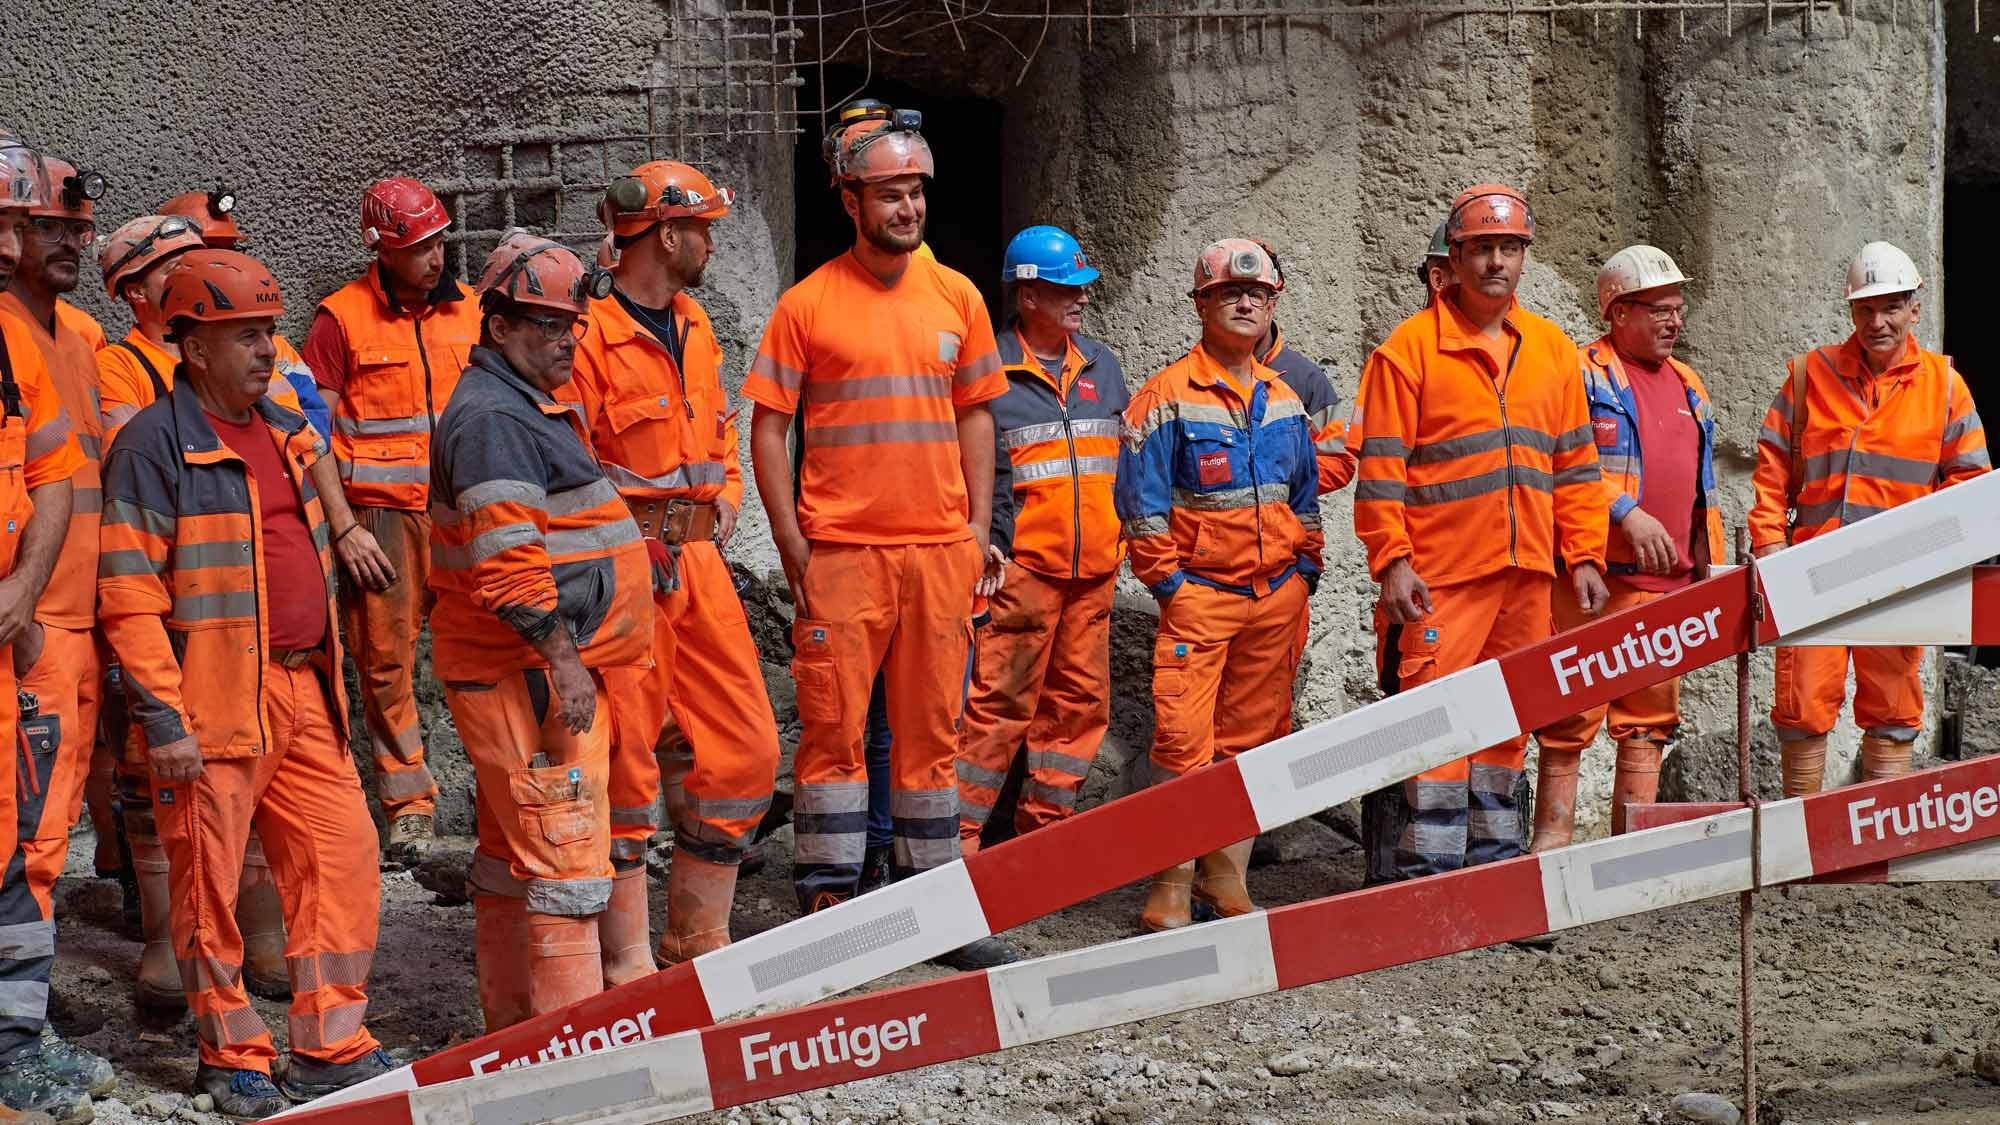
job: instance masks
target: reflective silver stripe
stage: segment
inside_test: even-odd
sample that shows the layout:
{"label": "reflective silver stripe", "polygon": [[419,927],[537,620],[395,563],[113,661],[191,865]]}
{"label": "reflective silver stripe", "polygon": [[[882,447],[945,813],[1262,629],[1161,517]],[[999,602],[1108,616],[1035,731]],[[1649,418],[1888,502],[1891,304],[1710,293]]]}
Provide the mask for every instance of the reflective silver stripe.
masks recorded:
{"label": "reflective silver stripe", "polygon": [[1175,421],[1210,423],[1233,428],[1241,428],[1236,414],[1228,408],[1203,403],[1167,401],[1151,410],[1137,426],[1125,429],[1122,433],[1124,440],[1135,448],[1168,422]]}
{"label": "reflective silver stripe", "polygon": [[1806,458],[1803,464],[1806,482],[1818,481],[1843,473],[1902,483],[1924,485],[1932,483],[1936,479],[1937,467],[1935,463],[1871,452],[1840,449]]}
{"label": "reflective silver stripe", "polygon": [[1510,445],[1549,454],[1590,444],[1591,431],[1589,427],[1580,427],[1567,432],[1559,437],[1530,427],[1510,426],[1429,442],[1420,442],[1410,455],[1409,460],[1412,464],[1425,464],[1449,461],[1476,454],[1499,451]]}
{"label": "reflective silver stripe", "polygon": [[491,894],[517,898],[526,895],[527,884],[513,876],[510,865],[506,861],[484,852],[475,850],[467,874],[467,884],[474,894]]}
{"label": "reflective silver stripe", "polygon": [[58,449],[72,431],[66,413],[59,412],[56,418],[27,434],[25,444],[25,456],[31,460],[42,457]]}
{"label": "reflective silver stripe", "polygon": [[933,375],[888,374],[817,382],[807,385],[804,390],[805,401],[815,404],[843,401],[859,401],[890,398],[948,399],[952,392],[951,384],[943,378]]}
{"label": "reflective silver stripe", "polygon": [[143,551],[132,548],[100,552],[98,562],[98,578],[127,577],[164,574],[165,562],[154,564]]}
{"label": "reflective silver stripe", "polygon": [[1004,786],[1005,777],[1004,773],[987,769],[960,758],[955,761],[956,774],[960,782],[998,791]]}
{"label": "reflective silver stripe", "polygon": [[1122,436],[1123,425],[1121,419],[1115,418],[1093,418],[1073,419],[1071,423],[1072,433],[1079,438],[1087,437],[1117,439]]}
{"label": "reflective silver stripe", "polygon": [[651,827],[655,826],[655,808],[651,805],[645,806],[623,807],[614,806],[611,808],[610,821],[614,826]]}
{"label": "reflective silver stripe", "polygon": [[258,606],[256,594],[248,591],[218,594],[178,595],[173,599],[172,618],[181,621],[211,620],[222,618],[247,618],[256,616]]}
{"label": "reflective silver stripe", "polygon": [[[1543,492],[1553,492],[1554,480],[1549,473],[1519,465],[1504,467],[1467,478],[1408,488],[1407,504],[1414,506],[1453,502],[1508,489],[1510,485],[1529,488]],[[1595,479],[1595,466],[1591,465],[1592,476],[1584,479]]]}
{"label": "reflective silver stripe", "polygon": [[1467,791],[1497,796],[1510,803],[1515,788],[1522,772],[1502,766],[1473,762],[1468,765]]}
{"label": "reflective silver stripe", "polygon": [[1521,818],[1519,812],[1512,810],[1491,810],[1474,808],[1467,811],[1467,839],[1486,840],[1518,840],[1521,828]]}
{"label": "reflective silver stripe", "polygon": [[1062,422],[1051,422],[1019,427],[1005,431],[1002,436],[1005,447],[1010,449],[1025,445],[1054,440],[1064,436],[1064,428]]}
{"label": "reflective silver stripe", "polygon": [[830,814],[867,811],[869,799],[868,784],[863,781],[836,783],[806,783],[798,785],[795,812],[811,814]]}
{"label": "reflective silver stripe", "polygon": [[147,534],[162,538],[171,536],[177,523],[172,517],[127,500],[111,499],[103,504],[104,522],[133,527]]}
{"label": "reflective silver stripe", "polygon": [[[1983,424],[1977,410],[1970,410],[1965,415],[1947,422],[1943,432],[1942,441],[1947,444],[1955,443],[1970,432],[1983,429]],[[88,435],[80,435],[80,439]]]}
{"label": "reflective silver stripe", "polygon": [[344,436],[355,437],[408,435],[429,433],[431,429],[429,415],[421,414],[407,417],[379,419],[359,419],[337,414],[332,420],[335,431]]}
{"label": "reflective silver stripe", "polygon": [[1612,455],[1600,454],[1598,465],[1602,474],[1606,476],[1630,475],[1640,467],[1635,459],[1622,455]]}
{"label": "reflective silver stripe", "polygon": [[1115,476],[1118,466],[1118,458],[1109,456],[1089,456],[1076,458],[1079,475],[1086,476]]}
{"label": "reflective silver stripe", "polygon": [[72,494],[72,515],[101,513],[103,500],[101,489],[94,487],[74,487]]}
{"label": "reflective silver stripe", "polygon": [[438,787],[434,778],[427,767],[419,766],[412,768],[389,769],[381,768],[379,759],[375,776],[375,787],[378,798],[397,799],[408,799],[436,793]]}
{"label": "reflective silver stripe", "polygon": [[955,831],[944,837],[911,837],[899,835],[894,840],[894,855],[898,864],[919,872],[945,866],[961,860],[961,847],[959,835]]}
{"label": "reflective silver stripe", "polygon": [[1408,447],[1403,444],[1400,439],[1385,437],[1365,437],[1360,448],[1359,456],[1363,458],[1384,457],[1407,459],[1410,454]]}
{"label": "reflective silver stripe", "polygon": [[[214,1013],[202,1014],[195,1017],[198,1034],[201,1040],[217,1047],[248,1042],[268,1033],[264,1023],[253,1009],[246,1005]],[[293,1042],[299,1043],[295,1030]]]}
{"label": "reflective silver stripe", "polygon": [[1799,505],[1796,509],[1796,525],[1807,527],[1816,526],[1837,518],[1845,525],[1850,525],[1888,510],[1888,508],[1856,504],[1846,504],[1838,498],[1826,501]]}
{"label": "reflective silver stripe", "polygon": [[50,985],[46,980],[19,980],[15,981],[0,981],[0,1019],[39,1021],[46,1017]]}
{"label": "reflective silver stripe", "polygon": [[[1014,482],[1018,485],[1048,479],[1070,476],[1070,463],[1068,458],[1053,458],[1015,467],[1012,472]],[[1114,457],[1078,457],[1076,461],[1077,476],[1110,475],[1115,476],[1119,460]]]}
{"label": "reflective silver stripe", "polygon": [[1169,516],[1142,516],[1124,521],[1121,526],[1124,534],[1127,538],[1135,538],[1170,535],[1171,528]]}
{"label": "reflective silver stripe", "polygon": [[1988,450],[1983,446],[1979,446],[1947,461],[1939,467],[1945,472],[1973,468],[1991,468],[1991,462]]}
{"label": "reflective silver stripe", "polygon": [[251,544],[247,541],[236,540],[175,545],[172,554],[172,566],[176,571],[215,567],[235,567],[252,565],[254,556]]}
{"label": "reflective silver stripe", "polygon": [[718,462],[690,462],[658,477],[644,477],[620,465],[607,463],[603,466],[606,475],[613,485],[620,488],[650,488],[668,490],[689,489],[702,485],[718,485],[726,482],[726,466]]}
{"label": "reflective silver stripe", "polygon": [[504,479],[496,479],[472,485],[460,491],[458,497],[458,509],[468,514],[489,504],[505,502],[519,503],[539,508],[543,506],[547,494],[541,486],[523,481]]}
{"label": "reflective silver stripe", "polygon": [[1316,453],[1324,455],[1340,454],[1346,452],[1346,442],[1344,437],[1327,437],[1315,441],[1314,446]]}
{"label": "reflective silver stripe", "polygon": [[[1594,444],[1593,425],[1585,424],[1556,436],[1554,448],[1554,452],[1568,452]],[[1516,428],[1515,433],[1521,432]]]}
{"label": "reflective silver stripe", "polygon": [[611,878],[566,880],[530,880],[527,885],[526,901],[529,912],[576,917],[582,917],[600,913],[609,903],[612,886]]}
{"label": "reflective silver stripe", "polygon": [[101,460],[102,447],[100,437],[87,432],[78,432],[76,436],[79,446],[86,455],[94,460]]}
{"label": "reflective silver stripe", "polygon": [[619,499],[615,486],[607,479],[601,477],[588,484],[572,489],[548,495],[544,503],[547,513],[552,517],[570,516]]}
{"label": "reflective silver stripe", "polygon": [[1001,365],[997,353],[989,352],[983,356],[969,364],[959,367],[955,373],[954,380],[957,385],[963,386],[976,381],[1000,370]]}
{"label": "reflective silver stripe", "polygon": [[1023,794],[1025,798],[1055,807],[1065,809],[1073,808],[1078,796],[1077,790],[1030,779],[1024,787]]}
{"label": "reflective silver stripe", "polygon": [[1092,766],[1092,761],[1051,751],[1031,751],[1026,754],[1026,767],[1030,770],[1051,770],[1071,777],[1082,778],[1088,775]]}
{"label": "reflective silver stripe", "polygon": [[0,926],[0,961],[20,961],[51,957],[55,954],[55,931],[53,922],[35,921]]}
{"label": "reflective silver stripe", "polygon": [[295,1051],[317,1051],[350,1038],[360,1031],[365,1020],[367,1002],[365,998],[315,1012],[291,1013],[288,1017],[288,1030],[291,1049]]}
{"label": "reflective silver stripe", "polygon": [[519,522],[500,526],[477,535],[462,548],[448,549],[455,555],[466,561],[453,569],[462,569],[466,566],[475,565],[508,549],[537,543],[543,540],[543,533],[532,523]]}
{"label": "reflective silver stripe", "polygon": [[1295,397],[1268,399],[1261,424],[1267,426],[1276,424],[1290,418],[1298,417],[1303,418],[1306,414],[1303,402]]}
{"label": "reflective silver stripe", "polygon": [[[1406,796],[1412,809],[1418,811],[1441,811],[1464,810],[1467,805],[1467,783],[1455,781],[1432,781],[1416,780],[1406,786]],[[1415,794],[1408,793],[1412,788]]]}
{"label": "reflective silver stripe", "polygon": [[[1593,484],[1599,482],[1601,478],[1599,463],[1589,462],[1564,468],[1554,474],[1553,483],[1555,487],[1562,487],[1581,484]],[[1521,470],[1517,465],[1516,470],[1517,477]]]}
{"label": "reflective silver stripe", "polygon": [[771,380],[787,391],[797,391],[804,382],[806,377],[804,372],[778,362],[766,354],[761,353],[756,356],[748,373],[753,376],[761,376]]}
{"label": "reflective silver stripe", "polygon": [[1304,513],[1297,513],[1297,518],[1304,529],[1310,531],[1318,531],[1322,529],[1322,516],[1318,511]]}
{"label": "reflective silver stripe", "polygon": [[552,556],[608,551],[619,546],[640,542],[641,537],[636,524],[629,518],[622,518],[612,522],[583,528],[549,532],[546,537],[547,551]]}
{"label": "reflective silver stripe", "polygon": [[286,958],[287,967],[294,992],[304,992],[327,986],[361,987],[366,985],[374,954],[373,949],[347,952],[321,952]]}
{"label": "reflective silver stripe", "polygon": [[922,819],[955,817],[957,809],[957,792],[955,787],[951,788],[928,790],[893,790],[891,796],[891,810],[893,818]]}
{"label": "reflective silver stripe", "polygon": [[390,465],[367,463],[358,465],[346,460],[340,460],[339,465],[343,479],[356,483],[373,484],[427,484],[430,478],[428,465]]}
{"label": "reflective silver stripe", "polygon": [[770,808],[771,797],[747,798],[700,798],[688,795],[688,808],[697,816],[704,819],[721,820],[744,820],[761,817]]}
{"label": "reflective silver stripe", "polygon": [[1368,479],[1364,478],[1356,482],[1355,495],[1355,502],[1367,502],[1371,501],[1400,503],[1405,501],[1407,490],[1405,481],[1386,479]]}
{"label": "reflective silver stripe", "polygon": [[1290,500],[1290,486],[1288,482],[1263,482],[1253,488],[1238,488],[1207,492],[1198,492],[1180,489],[1172,489],[1171,502],[1175,508],[1198,511],[1219,511],[1246,508],[1263,503],[1284,503]]}
{"label": "reflective silver stripe", "polygon": [[614,835],[610,842],[609,855],[614,862],[637,862],[644,860],[646,849],[646,841]]}
{"label": "reflective silver stripe", "polygon": [[118,405],[104,410],[102,415],[105,429],[109,431],[121,427],[139,412],[140,407],[129,405]]}
{"label": "reflective silver stripe", "polygon": [[985,825],[993,811],[991,805],[982,803],[975,798],[970,798],[961,793],[959,814],[961,821],[977,825]]}
{"label": "reflective silver stripe", "polygon": [[885,444],[957,442],[957,427],[955,422],[901,421],[806,427],[807,448]]}

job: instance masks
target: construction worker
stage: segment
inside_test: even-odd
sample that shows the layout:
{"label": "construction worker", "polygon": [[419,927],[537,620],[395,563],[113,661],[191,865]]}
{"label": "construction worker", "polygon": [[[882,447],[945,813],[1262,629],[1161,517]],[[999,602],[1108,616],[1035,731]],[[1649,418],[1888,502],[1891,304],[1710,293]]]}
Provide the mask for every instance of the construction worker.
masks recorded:
{"label": "construction worker", "polygon": [[[1415,686],[1548,637],[1551,624],[1551,591],[1558,558],[1565,562],[1583,616],[1601,613],[1607,596],[1602,575],[1607,520],[1576,345],[1554,324],[1522,307],[1514,295],[1536,227],[1524,195],[1507,185],[1482,183],[1457,197],[1446,223],[1454,281],[1374,350],[1362,374],[1355,417],[1360,457],[1354,520],[1380,591],[1376,614],[1378,668],[1386,693]],[[1517,737],[1373,794],[1364,805],[1364,844],[1371,883],[1430,874],[1521,854],[1523,836],[1517,785],[1523,772],[1525,737]]]}
{"label": "construction worker", "polygon": [[[125,671],[128,704],[150,760],[154,812],[170,868],[173,944],[200,1041],[195,1085],[225,1116],[254,1120],[386,1072],[395,1065],[364,1026],[367,974],[376,943],[380,890],[372,828],[348,743],[329,525],[310,465],[324,449],[302,414],[268,397],[276,357],[271,333],[285,303],[269,271],[245,254],[203,248],[182,254],[152,288],[152,304],[181,353],[173,389],[129,420],[106,457],[99,579],[100,622]],[[283,892],[291,995],[288,1026],[291,1061],[281,1090],[269,1080],[275,1048],[240,983],[245,948],[235,918],[241,858],[254,823]]]}
{"label": "construction worker", "polygon": [[[242,250],[250,241],[236,219],[237,194],[226,186],[211,190],[186,192],[169,199],[156,213],[168,216],[176,215],[191,219],[200,224],[202,243],[212,249]],[[331,433],[330,413],[312,372],[285,336],[279,333],[274,339],[278,354],[276,369],[298,398],[304,413],[323,438]]]}
{"label": "construction worker", "polygon": [[1417,268],[1417,278],[1425,286],[1426,304],[1454,280],[1449,258],[1449,245],[1447,240],[1446,223],[1441,222],[1436,229]]}
{"label": "construction worker", "polygon": [[738,864],[770,803],[779,756],[777,731],[754,641],[721,549],[735,530],[743,493],[735,418],[721,381],[723,353],[704,308],[686,290],[699,285],[714,247],[710,223],[727,215],[733,195],[685,163],[652,161],[611,182],[600,211],[616,282],[610,296],[593,302],[567,395],[581,400],[595,450],[645,538],[653,569],[652,665],[605,669],[613,726],[611,771],[613,896],[601,923],[607,986],[655,971],[649,944],[645,852],[653,832],[661,774],[654,750],[669,716],[683,737],[681,779],[661,961],[678,962],[726,945]]}
{"label": "construction worker", "polygon": [[604,670],[649,662],[653,632],[648,551],[623,500],[596,460],[578,412],[550,397],[568,379],[591,299],[607,296],[611,279],[561,245],[516,229],[487,257],[478,286],[482,333],[451,402],[439,416],[430,447],[434,663],[475,773],[479,840],[468,879],[474,898],[480,996],[489,1032],[581,1000],[604,988],[598,917],[612,898],[610,763],[612,729]]}
{"label": "construction worker", "polygon": [[[1670,256],[1653,246],[1634,245],[1611,256],[1597,275],[1598,305],[1610,331],[1581,350],[1583,375],[1610,524],[1606,553],[1609,613],[1633,608],[1706,576],[1710,562],[1727,559],[1713,465],[1714,413],[1699,375],[1672,355],[1687,319],[1686,279]],[[1540,730],[1532,849],[1539,852],[1571,843],[1580,760],[1608,716],[1616,754],[1611,813],[1612,832],[1625,831],[1627,804],[1655,801],[1663,747],[1674,738],[1680,721],[1678,676],[1595,707]],[[1553,595],[1554,630],[1561,632],[1588,620],[1574,595],[1559,584]]]}
{"label": "construction worker", "polygon": [[[60,750],[58,721],[39,714],[24,693],[19,708],[0,706],[0,733],[14,749],[14,765],[0,782],[0,843],[10,860],[0,878],[0,1106],[0,1120],[25,1119],[28,1112],[64,1122],[92,1120],[90,1093],[114,1082],[106,1061],[56,1038],[47,1026],[47,1006],[56,927],[31,891],[44,866],[38,858],[33,877],[25,868],[26,853],[36,847]],[[67,655],[60,640],[48,650],[34,614],[61,552],[72,510],[72,479],[84,463],[46,357],[63,354],[39,343],[57,329],[52,310],[44,321],[11,296],[0,307],[0,467],[0,505],[6,513],[0,544],[0,699],[17,695],[22,678]],[[26,254],[49,257],[36,221],[55,208],[68,171],[0,131],[0,289],[10,289]],[[58,240],[77,240],[64,229]]]}
{"label": "construction worker", "polygon": [[1073,236],[1056,226],[1031,226],[1014,235],[1004,254],[1002,276],[1012,303],[1011,331],[1001,332],[997,348],[1010,389],[990,405],[997,433],[990,547],[1006,559],[1003,579],[988,598],[989,623],[977,648],[957,757],[960,844],[965,855],[974,854],[1016,753],[1025,744],[1027,774],[1013,815],[1016,832],[1024,833],[1069,816],[1110,723],[1110,618],[1117,571],[1124,554],[1114,498],[1122,414],[1130,399],[1117,357],[1108,346],[1080,334],[1092,284],[1100,277]]}
{"label": "construction worker", "polygon": [[343,599],[346,633],[355,659],[375,767],[373,787],[387,826],[384,855],[412,863],[433,840],[437,782],[425,764],[425,746],[413,688],[417,642],[428,609],[430,434],[478,337],[480,318],[470,290],[446,271],[444,235],[451,218],[431,189],[409,178],[391,178],[372,185],[363,194],[360,211],[361,239],[376,257],[360,275],[319,304],[303,353],[333,416],[331,443],[347,500],[384,554],[391,573],[386,584],[363,583]]}
{"label": "construction worker", "polygon": [[[845,110],[822,146],[856,236],[853,248],[819,268],[780,297],[743,390],[754,403],[752,450],[757,482],[796,609],[794,670],[802,729],[796,759],[794,884],[802,911],[817,911],[852,897],[863,865],[868,792],[862,746],[871,686],[881,670],[890,724],[896,877],[959,859],[955,759],[975,582],[980,578],[990,530],[995,430],[988,403],[1008,391],[989,319],[977,290],[965,276],[917,254],[926,219],[925,187],[935,167],[917,112],[868,104]],[[795,500],[785,438],[803,399],[804,421],[799,490]]]}
{"label": "construction worker", "polygon": [[[1888,242],[1870,242],[1853,257],[1847,273],[1846,296],[1854,330],[1847,340],[1794,357],[1759,433],[1748,534],[1757,557],[1816,537],[1989,471],[1991,465],[1982,423],[1964,381],[1946,356],[1922,348],[1913,333],[1921,311],[1922,279],[1908,255]],[[1844,705],[1850,650],[1841,646],[1798,646],[1778,650],[1772,720],[1780,738],[1784,795],[1815,793],[1823,786],[1827,737]],[[1921,646],[1854,647],[1854,720],[1861,729],[1861,774],[1866,781],[1908,772],[1912,746],[1922,724]]]}
{"label": "construction worker", "polygon": [[[1275,262],[1259,242],[1230,237],[1209,245],[1196,259],[1191,296],[1201,324],[1201,339],[1189,353],[1149,379],[1127,407],[1116,498],[1134,574],[1161,603],[1160,622],[1154,646],[1154,736],[1150,757],[1156,782],[1177,777],[1290,733],[1298,624],[1311,578],[1320,572],[1322,543],[1314,436],[1304,403],[1276,371],[1257,359],[1257,347],[1269,331],[1281,281]],[[1219,915],[1234,916],[1254,910],[1244,879],[1253,838],[1233,843],[1198,860],[1173,867],[1155,876],[1140,921],[1155,932],[1189,924],[1192,896]]]}

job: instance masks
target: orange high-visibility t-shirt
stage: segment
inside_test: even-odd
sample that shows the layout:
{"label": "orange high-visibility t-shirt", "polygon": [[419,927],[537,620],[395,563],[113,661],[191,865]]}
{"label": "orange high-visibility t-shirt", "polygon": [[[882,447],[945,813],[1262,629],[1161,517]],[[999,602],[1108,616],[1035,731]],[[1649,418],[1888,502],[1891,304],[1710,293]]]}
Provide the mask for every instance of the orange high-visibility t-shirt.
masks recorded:
{"label": "orange high-visibility t-shirt", "polygon": [[962,274],[918,256],[893,286],[885,287],[848,252],[821,267],[780,297],[742,391],[751,401],[788,415],[805,408],[799,522],[807,539],[866,545],[958,542],[970,537],[969,508],[957,437],[956,410],[997,399],[1008,390],[987,311],[975,286]]}

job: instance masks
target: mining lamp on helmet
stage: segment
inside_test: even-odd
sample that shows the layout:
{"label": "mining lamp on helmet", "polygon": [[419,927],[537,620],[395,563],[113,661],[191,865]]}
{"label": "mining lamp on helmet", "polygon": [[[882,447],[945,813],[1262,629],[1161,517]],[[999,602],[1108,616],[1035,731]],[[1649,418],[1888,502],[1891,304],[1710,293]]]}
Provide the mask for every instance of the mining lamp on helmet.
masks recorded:
{"label": "mining lamp on helmet", "polygon": [[80,169],[75,173],[64,178],[61,185],[62,206],[73,211],[81,208],[86,201],[94,201],[102,197],[109,185],[108,179],[101,173],[94,170]]}
{"label": "mining lamp on helmet", "polygon": [[237,200],[234,191],[227,187],[219,186],[208,193],[208,204],[211,211],[218,217],[228,215],[235,208]]}

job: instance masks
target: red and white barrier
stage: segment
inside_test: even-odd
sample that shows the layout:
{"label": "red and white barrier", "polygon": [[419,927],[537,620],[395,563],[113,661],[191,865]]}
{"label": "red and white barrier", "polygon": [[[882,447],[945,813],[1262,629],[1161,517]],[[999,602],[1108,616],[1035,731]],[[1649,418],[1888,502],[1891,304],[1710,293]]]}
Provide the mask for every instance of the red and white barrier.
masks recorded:
{"label": "red and white barrier", "polygon": [[1768,613],[1761,622],[1750,619],[1749,578],[1739,572],[1714,577],[1516,652],[1425,684],[1192,773],[758,935],[573,1005],[436,1054],[314,1104],[363,1099],[697,1028],[731,1016],[796,1007],[838,993],[1395,782],[1631,691],[1734,655],[1748,647],[1753,629],[1763,644],[1843,617],[1968,568],[2000,551],[2000,474],[1989,474],[1774,554],[1754,564]]}
{"label": "red and white barrier", "polygon": [[2000,644],[2000,566],[1979,566],[1935,580],[1888,601],[1870,604],[1838,618],[1775,640],[1778,646],[1825,644],[1855,646]]}
{"label": "red and white barrier", "polygon": [[[1934,852],[1848,868],[1829,875],[1817,875],[1809,882],[1850,884],[1917,883],[2000,880],[2000,840],[1990,840],[1947,848]],[[1672,803],[1627,804],[1625,813],[1628,829],[1634,831],[1699,819],[1743,807],[1739,802],[1684,802]],[[1915,815],[1929,827],[1948,816],[1941,789],[1926,801],[1920,801]]]}
{"label": "red and white barrier", "polygon": [[[1751,889],[1752,811],[1739,806],[1709,816],[1431,878],[1380,887],[717,1026],[540,1066],[513,1069],[336,1107],[308,1106],[302,1117],[327,1125],[520,1125],[552,1119],[633,1122],[665,1120],[1028,1044]],[[1761,873],[1767,884],[1927,862],[2000,844],[2000,758],[1986,758],[1762,807]]]}

